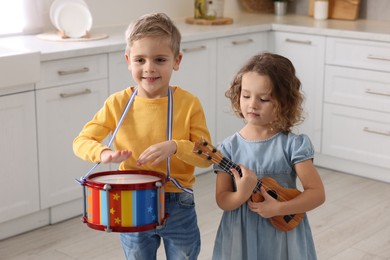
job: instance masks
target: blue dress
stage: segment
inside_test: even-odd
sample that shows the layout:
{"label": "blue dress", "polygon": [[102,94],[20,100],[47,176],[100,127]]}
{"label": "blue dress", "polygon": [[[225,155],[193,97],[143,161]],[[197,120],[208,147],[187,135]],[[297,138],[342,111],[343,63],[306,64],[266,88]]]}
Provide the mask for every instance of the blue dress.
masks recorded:
{"label": "blue dress", "polygon": [[[317,259],[310,226],[306,215],[298,226],[287,232],[277,230],[268,220],[249,210],[246,202],[240,207],[234,211],[224,211],[217,233],[214,247],[213,260],[306,260],[313,260]],[[269,177],[273,178],[282,186],[288,188],[296,188],[296,174],[293,165],[304,160],[313,159],[314,149],[309,138],[305,135],[285,134],[280,132],[269,139],[261,141],[247,141],[238,133],[226,139],[218,146],[218,150],[227,158],[237,164],[241,164],[256,172],[257,178]],[[221,170],[218,166],[214,166],[217,173]]]}

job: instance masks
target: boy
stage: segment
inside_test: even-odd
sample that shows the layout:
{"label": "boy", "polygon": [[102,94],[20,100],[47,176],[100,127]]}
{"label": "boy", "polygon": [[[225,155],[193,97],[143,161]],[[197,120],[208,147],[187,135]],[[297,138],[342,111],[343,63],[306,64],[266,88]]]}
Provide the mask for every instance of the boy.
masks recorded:
{"label": "boy", "polygon": [[[163,237],[167,259],[197,259],[200,249],[200,237],[193,196],[191,189],[195,180],[194,174],[194,166],[203,167],[210,167],[210,162],[204,160],[192,152],[194,142],[203,136],[210,141],[210,135],[207,128],[205,116],[198,98],[178,86],[169,86],[172,71],[178,71],[182,56],[180,49],[181,34],[169,17],[161,13],[156,13],[143,16],[130,26],[126,33],[126,40],[127,44],[125,58],[128,64],[128,68],[138,86],[133,86],[110,96],[91,121],[86,124],[81,132],[74,141],[73,148],[76,155],[85,160],[106,163],[120,163],[119,170],[133,170],[137,169],[148,170],[166,173],[179,182],[178,186],[171,182],[167,182],[165,189],[165,209],[169,215],[164,226],[160,229],[136,233],[121,233],[121,242],[127,259],[156,259],[156,252]],[[114,131],[130,97],[136,90],[136,96],[114,140],[115,151],[100,143],[106,136]],[[172,121],[172,129],[168,122]],[[171,114],[168,109],[173,109]]]}

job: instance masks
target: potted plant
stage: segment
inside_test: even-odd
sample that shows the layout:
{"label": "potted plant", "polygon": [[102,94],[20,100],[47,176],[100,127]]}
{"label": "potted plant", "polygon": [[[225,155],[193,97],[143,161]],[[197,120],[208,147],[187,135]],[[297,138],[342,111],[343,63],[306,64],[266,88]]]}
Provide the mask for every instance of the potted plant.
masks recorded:
{"label": "potted plant", "polygon": [[274,5],[275,15],[285,15],[287,12],[287,8],[288,0],[274,0]]}

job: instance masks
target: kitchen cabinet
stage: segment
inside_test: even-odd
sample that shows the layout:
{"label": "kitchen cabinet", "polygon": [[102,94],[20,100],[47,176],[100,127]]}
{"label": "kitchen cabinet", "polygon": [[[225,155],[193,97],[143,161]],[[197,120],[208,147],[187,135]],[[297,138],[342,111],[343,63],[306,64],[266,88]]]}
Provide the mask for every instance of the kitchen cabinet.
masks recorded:
{"label": "kitchen cabinet", "polygon": [[[87,121],[100,109],[108,95],[107,64],[107,57],[104,53],[100,55],[90,56],[44,62],[41,66],[43,80],[39,84],[36,92],[38,136],[40,194],[41,209],[50,208],[51,224],[80,214],[82,210],[82,187],[73,180],[84,175],[94,164],[83,161],[73,154],[72,142]],[[108,167],[101,165],[99,169],[104,170]]]}
{"label": "kitchen cabinet", "polygon": [[[332,168],[372,178],[390,182],[390,149],[390,99],[390,44],[370,41],[362,41],[337,38],[328,38],[327,42],[325,80],[323,130],[323,155],[325,156],[324,165],[332,166]],[[343,163],[333,163],[334,159],[342,159]]]}
{"label": "kitchen cabinet", "polygon": [[179,70],[173,72],[171,83],[172,85],[176,85],[188,91],[199,98],[203,108],[206,117],[207,123],[212,140],[215,140],[216,119],[216,111],[215,107],[216,91],[216,42],[216,39],[206,40],[181,43],[181,51],[183,55]]}
{"label": "kitchen cabinet", "polygon": [[128,70],[128,66],[124,56],[124,51],[120,51],[116,52],[112,52],[108,54],[108,63],[109,77],[108,75],[109,81],[109,95],[119,91],[123,90],[128,87],[136,84],[132,78],[131,72]]}
{"label": "kitchen cabinet", "polygon": [[[2,188],[0,191],[0,223],[24,216],[39,210],[39,194],[38,171],[38,160],[36,128],[35,100],[33,91],[29,91],[2,96],[0,96],[0,120],[1,124],[0,131],[0,145],[1,178]],[[0,226],[1,231],[0,240],[6,231]]]}
{"label": "kitchen cabinet", "polygon": [[227,137],[241,129],[244,124],[243,119],[239,118],[233,113],[230,100],[225,97],[226,90],[230,87],[230,83],[235,75],[245,62],[252,56],[263,51],[268,50],[269,46],[269,32],[259,32],[257,33],[244,34],[220,38],[217,39],[217,80],[216,84],[217,94],[215,107],[217,111],[216,120],[216,124],[217,128],[216,133],[216,143],[220,142]]}
{"label": "kitchen cabinet", "polygon": [[310,138],[314,146],[316,152],[321,152],[322,121],[323,87],[325,60],[325,37],[305,34],[281,32],[274,32],[274,51],[278,54],[282,55],[290,59],[296,69],[296,73],[302,84],[302,90],[305,96],[304,105],[304,121],[293,132],[307,134]]}

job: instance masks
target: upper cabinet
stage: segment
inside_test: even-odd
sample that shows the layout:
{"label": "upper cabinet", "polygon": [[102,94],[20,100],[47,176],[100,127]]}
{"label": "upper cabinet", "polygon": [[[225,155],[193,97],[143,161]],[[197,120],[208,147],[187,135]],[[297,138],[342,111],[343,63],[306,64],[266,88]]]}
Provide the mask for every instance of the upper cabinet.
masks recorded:
{"label": "upper cabinet", "polygon": [[296,69],[296,73],[302,84],[302,90],[305,96],[304,105],[304,122],[298,126],[295,132],[307,134],[310,138],[315,148],[316,152],[321,152],[322,118],[323,89],[325,54],[325,37],[303,34],[280,32],[274,32],[274,51],[278,54],[282,55],[290,59]]}

